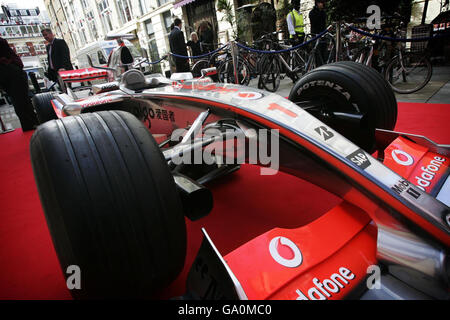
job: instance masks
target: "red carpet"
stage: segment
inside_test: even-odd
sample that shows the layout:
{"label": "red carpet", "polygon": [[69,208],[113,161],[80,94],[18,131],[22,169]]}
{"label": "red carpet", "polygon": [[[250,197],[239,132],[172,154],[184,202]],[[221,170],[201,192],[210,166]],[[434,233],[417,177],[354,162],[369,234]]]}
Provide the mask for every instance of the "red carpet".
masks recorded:
{"label": "red carpet", "polygon": [[[0,136],[0,299],[71,299],[70,294],[66,288],[63,276],[58,263],[40,204],[31,168],[28,146],[32,133],[23,134],[19,128],[13,132]],[[310,184],[282,173],[272,176],[259,176],[259,169],[253,166],[243,166],[239,171],[225,178],[227,183],[215,183],[211,185],[214,195],[214,210],[209,216],[194,223],[188,221],[188,256],[184,271],[171,287],[161,294],[163,298],[182,294],[187,271],[201,242],[201,227],[205,227],[221,253],[225,255],[245,241],[276,226],[281,227],[293,227],[307,223],[339,202],[337,198]],[[450,122],[450,105],[434,104],[399,103],[399,115],[396,130],[424,135],[439,143],[450,144],[450,130],[448,126]],[[275,201],[268,199],[269,193]],[[287,193],[286,186],[290,187]]]}

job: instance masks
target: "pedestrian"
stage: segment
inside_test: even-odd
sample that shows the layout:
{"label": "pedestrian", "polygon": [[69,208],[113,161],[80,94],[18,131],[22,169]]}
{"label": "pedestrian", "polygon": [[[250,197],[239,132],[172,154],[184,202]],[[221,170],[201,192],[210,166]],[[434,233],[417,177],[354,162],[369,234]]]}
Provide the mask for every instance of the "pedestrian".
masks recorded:
{"label": "pedestrian", "polygon": [[23,68],[23,64],[19,56],[15,53],[6,40],[0,37],[0,74],[2,75],[0,78],[0,86],[7,94],[11,99],[15,112],[19,119],[23,132],[35,129],[38,123],[29,94],[29,87],[27,75]]}
{"label": "pedestrian", "polygon": [[199,41],[198,36],[196,32],[192,32],[190,36],[191,38],[192,39],[188,41],[186,45],[191,48],[190,49],[193,57],[194,56],[198,56],[202,54],[201,44]]}
{"label": "pedestrian", "polygon": [[[177,18],[174,21],[174,29],[170,32],[169,37],[170,48],[172,53],[183,56],[188,56],[187,49],[183,32],[181,31],[182,23],[181,19]],[[174,56],[175,64],[176,68],[176,72],[189,72],[190,70],[189,66],[189,62],[187,58],[182,58]]]}
{"label": "pedestrian", "polygon": [[51,29],[47,28],[41,31],[44,38],[48,43],[46,47],[49,67],[48,66],[47,76],[51,81],[57,82],[57,76],[59,71],[69,70],[73,70],[70,58],[70,51],[65,40],[56,38],[55,37]]}
{"label": "pedestrian", "polygon": [[[316,0],[314,8],[310,11],[309,16],[310,21],[311,25],[311,33],[315,35],[315,34],[319,34],[324,31],[327,27],[326,20],[327,19],[325,9],[325,0]],[[322,59],[317,60],[317,66],[321,65],[320,60],[322,60],[325,64],[327,61],[327,41],[321,40],[318,45],[318,51]]]}
{"label": "pedestrian", "polygon": [[203,53],[207,53],[213,51],[214,49],[214,34],[210,25],[207,21],[204,21],[200,24],[199,29],[199,36],[201,44],[203,49]]}
{"label": "pedestrian", "polygon": [[305,37],[304,28],[304,23],[303,16],[300,12],[300,0],[292,0],[292,10],[288,13],[286,18],[289,34],[290,39],[295,43],[293,44],[298,44],[303,42]]}

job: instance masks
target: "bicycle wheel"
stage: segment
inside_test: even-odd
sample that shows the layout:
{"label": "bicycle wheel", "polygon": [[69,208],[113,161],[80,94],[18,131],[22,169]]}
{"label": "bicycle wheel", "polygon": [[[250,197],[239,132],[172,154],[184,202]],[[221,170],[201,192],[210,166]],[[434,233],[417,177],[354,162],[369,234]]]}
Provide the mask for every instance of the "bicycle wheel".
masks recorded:
{"label": "bicycle wheel", "polygon": [[[236,79],[234,73],[233,61],[230,57],[222,63],[219,67],[218,72],[218,76],[219,82],[226,83],[231,83],[236,84]],[[246,86],[250,80],[250,71],[248,66],[246,62],[242,58],[238,58],[236,67],[237,71],[237,76],[238,84]]]}
{"label": "bicycle wheel", "polygon": [[209,61],[205,59],[203,59],[196,62],[195,63],[192,67],[191,71],[194,77],[201,77],[201,70],[203,69],[210,68]]}
{"label": "bicycle wheel", "polygon": [[277,55],[264,55],[261,60],[261,67],[260,82],[267,91],[274,92],[278,90],[280,83],[280,64],[276,56]]}
{"label": "bicycle wheel", "polygon": [[386,68],[384,75],[385,79],[389,82],[393,90],[398,93],[406,94],[415,92],[421,89],[430,81],[432,74],[432,64],[427,56],[414,53],[403,53],[401,60],[399,55],[391,59]]}
{"label": "bicycle wheel", "polygon": [[293,52],[292,53],[290,59],[292,59],[290,63],[292,71],[293,72],[286,72],[286,75],[290,77],[293,82],[294,83],[295,83],[306,73],[306,69],[305,65],[307,60],[308,60],[308,56],[306,50],[298,49]]}

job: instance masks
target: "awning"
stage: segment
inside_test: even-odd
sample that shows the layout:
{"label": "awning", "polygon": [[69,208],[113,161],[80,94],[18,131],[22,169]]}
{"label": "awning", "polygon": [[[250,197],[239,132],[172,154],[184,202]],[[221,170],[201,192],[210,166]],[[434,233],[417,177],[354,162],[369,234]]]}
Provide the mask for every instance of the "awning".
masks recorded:
{"label": "awning", "polygon": [[190,3],[194,2],[196,0],[176,0],[173,6],[174,9],[178,8]]}

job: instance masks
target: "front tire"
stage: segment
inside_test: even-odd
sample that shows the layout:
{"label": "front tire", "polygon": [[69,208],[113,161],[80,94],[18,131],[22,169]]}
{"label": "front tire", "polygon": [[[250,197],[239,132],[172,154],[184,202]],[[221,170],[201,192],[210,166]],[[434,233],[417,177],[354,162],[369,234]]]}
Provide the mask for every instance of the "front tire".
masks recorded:
{"label": "front tire", "polygon": [[70,290],[74,298],[147,298],[173,281],[183,268],[186,249],[186,231],[181,202],[177,193],[173,177],[153,137],[141,122],[129,113],[121,111],[94,112],[48,122],[38,127],[31,140],[30,147],[33,170],[41,201],[57,255],[65,276],[68,266],[75,265],[81,269],[81,289]]}
{"label": "front tire", "polygon": [[397,104],[392,90],[387,82],[372,68],[353,62],[339,62],[322,66],[308,73],[298,81],[291,91],[288,99],[304,108],[317,118],[334,129],[359,146],[369,152],[373,152],[375,145],[375,128],[391,130],[395,127],[397,116]]}
{"label": "front tire", "polygon": [[51,100],[55,99],[55,93],[49,92],[40,93],[33,96],[32,101],[34,107],[36,112],[37,117],[39,124],[41,124],[51,120],[57,119],[57,116],[55,112],[51,103]]}

